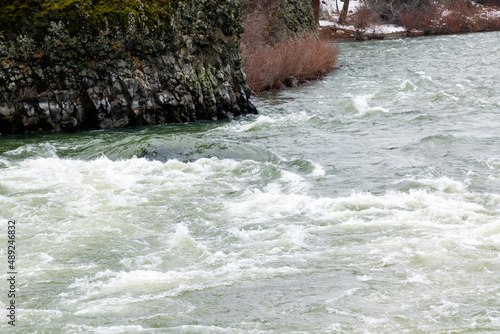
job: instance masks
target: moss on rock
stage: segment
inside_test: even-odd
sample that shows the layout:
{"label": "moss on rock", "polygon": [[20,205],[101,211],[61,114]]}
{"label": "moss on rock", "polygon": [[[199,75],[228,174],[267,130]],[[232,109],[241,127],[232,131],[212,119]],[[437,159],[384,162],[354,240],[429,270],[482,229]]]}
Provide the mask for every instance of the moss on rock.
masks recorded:
{"label": "moss on rock", "polygon": [[97,33],[106,29],[126,31],[131,23],[154,30],[160,27],[168,27],[171,15],[175,10],[179,1],[173,0],[56,0],[16,0],[12,1],[1,0],[0,5],[0,31],[9,39],[19,35],[30,35],[38,39],[42,38],[48,32],[51,22],[63,22],[73,34]]}

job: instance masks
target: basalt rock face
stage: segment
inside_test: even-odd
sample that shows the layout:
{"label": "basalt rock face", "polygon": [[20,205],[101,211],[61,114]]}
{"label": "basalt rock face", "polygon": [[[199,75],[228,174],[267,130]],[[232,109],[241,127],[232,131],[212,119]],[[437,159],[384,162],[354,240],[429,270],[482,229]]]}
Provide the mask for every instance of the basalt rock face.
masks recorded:
{"label": "basalt rock face", "polygon": [[[239,52],[239,38],[242,31],[239,0],[216,0],[156,1],[128,1],[131,7],[124,15],[123,8],[111,23],[106,17],[112,9],[105,1],[94,1],[93,7],[85,7],[86,1],[66,1],[71,4],[57,11],[51,10],[36,32],[12,31],[5,27],[0,42],[0,133],[52,132],[116,128],[130,126],[228,118],[247,113],[256,113],[255,108],[249,100],[250,95]],[[108,5],[103,15],[97,15],[100,3]],[[45,13],[42,7],[37,16]],[[74,20],[64,21],[67,16]],[[158,11],[158,3],[163,7]]]}

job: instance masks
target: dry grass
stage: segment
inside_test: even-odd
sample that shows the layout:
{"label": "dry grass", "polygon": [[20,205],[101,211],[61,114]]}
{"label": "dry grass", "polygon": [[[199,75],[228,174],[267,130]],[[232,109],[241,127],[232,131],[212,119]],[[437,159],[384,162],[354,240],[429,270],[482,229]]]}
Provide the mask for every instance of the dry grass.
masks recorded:
{"label": "dry grass", "polygon": [[334,69],[338,58],[339,49],[334,45],[330,43],[319,41],[316,36],[303,36],[294,40],[290,40],[270,46],[271,45],[262,45],[255,48],[249,45],[243,45],[242,50],[244,58],[244,70],[247,76],[247,82],[252,91],[257,92],[269,89],[273,89],[282,88],[286,86],[294,86],[299,82],[321,78]]}

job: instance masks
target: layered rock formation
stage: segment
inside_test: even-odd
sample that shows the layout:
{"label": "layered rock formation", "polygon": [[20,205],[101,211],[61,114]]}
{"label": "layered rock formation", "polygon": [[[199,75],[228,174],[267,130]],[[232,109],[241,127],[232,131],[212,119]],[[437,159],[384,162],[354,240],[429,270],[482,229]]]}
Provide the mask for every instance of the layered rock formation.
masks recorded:
{"label": "layered rock formation", "polygon": [[1,8],[3,15],[19,22],[19,17],[34,17],[36,21],[22,25],[9,25],[4,16],[1,24],[2,36],[0,43],[0,133],[16,133],[62,131],[74,131],[88,129],[105,129],[129,126],[222,119],[256,111],[249,99],[250,95],[245,76],[241,69],[242,61],[239,51],[239,36],[243,32],[238,0],[197,0],[129,1],[125,6],[120,2],[117,8],[105,1],[68,0],[59,2],[60,6],[53,8],[53,1],[46,1],[32,13],[19,12],[19,10]]}

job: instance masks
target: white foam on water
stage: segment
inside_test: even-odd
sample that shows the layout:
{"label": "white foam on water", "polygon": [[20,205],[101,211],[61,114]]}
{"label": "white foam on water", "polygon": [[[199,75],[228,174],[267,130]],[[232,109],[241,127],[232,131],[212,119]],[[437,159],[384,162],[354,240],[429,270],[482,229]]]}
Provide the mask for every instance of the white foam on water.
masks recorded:
{"label": "white foam on water", "polygon": [[433,283],[431,281],[427,279],[426,275],[415,273],[411,274],[410,275],[406,281],[409,283],[429,284]]}
{"label": "white foam on water", "polygon": [[288,126],[299,125],[306,122],[310,120],[313,116],[308,114],[304,111],[295,112],[283,115],[277,115],[272,117],[264,115],[259,115],[256,120],[250,123],[245,124],[237,123],[226,126],[236,132],[244,132],[257,131],[273,126]]}
{"label": "white foam on water", "polygon": [[[445,100],[460,101],[460,98],[453,95],[447,92],[443,91],[440,91],[432,94],[433,98],[433,101],[441,101]],[[477,100],[480,102],[482,101]]]}
{"label": "white foam on water", "polygon": [[275,331],[269,330],[246,330],[239,328],[226,328],[218,326],[191,325],[184,325],[176,327],[171,327],[169,330],[182,333],[200,333],[215,334],[220,333],[241,334],[258,334],[275,333]]}
{"label": "white foam on water", "polygon": [[240,132],[246,132],[259,130],[265,127],[267,127],[275,123],[276,121],[270,117],[268,116],[260,116],[253,122],[248,124],[236,126],[235,131]]}
{"label": "white foam on water", "polygon": [[488,317],[488,318],[490,321],[492,326],[499,327],[500,329],[500,316],[499,312],[497,312],[497,316],[495,317]]}
{"label": "white foam on water", "polygon": [[[301,215],[340,222],[344,225],[377,224],[400,224],[406,221],[420,220],[421,218],[428,217],[423,223],[433,224],[437,222],[463,223],[463,217],[472,217],[485,210],[481,205],[469,201],[477,196],[467,192],[463,183],[444,178],[439,180],[418,180],[424,185],[431,186],[435,191],[431,193],[424,190],[412,190],[406,193],[391,192],[378,196],[367,193],[356,193],[348,197],[330,198],[314,198],[294,192],[290,193],[284,193],[275,188],[245,192],[235,203],[231,203],[229,210],[234,216],[255,217],[263,217],[273,213],[284,215]],[[383,217],[395,217],[386,221]],[[370,216],[376,219],[361,219]],[[456,207],[457,211],[449,210]]]}
{"label": "white foam on water", "polygon": [[34,320],[40,324],[48,324],[63,318],[64,314],[60,310],[56,309],[34,309],[20,308],[18,314],[19,322],[26,322],[29,320]]}
{"label": "white foam on water", "polygon": [[193,250],[199,252],[205,252],[207,249],[197,242],[190,236],[189,231],[186,225],[182,224],[178,224],[174,235],[171,241],[171,247],[173,248],[182,250],[184,252]]}
{"label": "white foam on water", "polygon": [[119,262],[129,268],[135,268],[139,267],[147,270],[151,270],[157,268],[164,263],[163,256],[164,256],[163,251],[155,252],[149,253],[145,255],[141,255],[130,257],[124,258]]}
{"label": "white foam on water", "polygon": [[129,325],[107,326],[96,326],[80,325],[68,324],[64,326],[64,330],[68,333],[87,333],[106,334],[139,333],[143,333],[143,332],[147,333],[151,332],[151,328],[144,328],[139,325]]}
{"label": "white foam on water", "polygon": [[16,149],[5,152],[4,154],[8,156],[14,156],[29,155],[27,156],[33,155],[37,157],[47,157],[45,158],[53,157],[53,158],[57,157],[56,152],[57,150],[55,146],[46,142],[38,144],[32,144],[21,146]]}
{"label": "white foam on water", "polygon": [[428,75],[424,72],[420,71],[415,73],[418,74],[420,79],[424,80],[422,81],[434,82],[434,81],[431,76]]}
{"label": "white foam on water", "polygon": [[447,177],[433,178],[424,178],[408,177],[404,177],[395,183],[410,182],[420,184],[423,186],[427,186],[434,190],[438,190],[439,192],[448,193],[456,193],[465,195],[468,194],[467,187],[463,182],[457,181]]}
{"label": "white foam on water", "polygon": [[488,168],[493,170],[500,169],[500,158],[495,157],[491,157],[486,160],[482,161],[479,162],[483,162]]}
{"label": "white foam on water", "polygon": [[403,26],[398,26],[391,24],[384,24],[380,25],[372,25],[368,30],[373,32],[376,33],[388,34],[395,33],[401,33],[406,31],[406,28],[402,27]]}
{"label": "white foam on water", "polygon": [[[122,161],[112,161],[102,158],[91,161],[69,160],[54,158],[25,160],[9,168],[3,169],[0,185],[8,193],[20,194],[14,197],[3,195],[0,200],[17,207],[17,212],[27,213],[34,208],[38,209],[38,214],[62,215],[66,214],[71,217],[92,217],[100,213],[111,212],[127,212],[132,207],[138,208],[146,206],[157,200],[157,195],[171,196],[182,193],[186,195],[196,193],[197,186],[209,184],[219,177],[222,181],[217,183],[220,187],[228,191],[234,190],[233,180],[242,187],[248,179],[259,179],[259,173],[267,165],[252,163],[252,169],[246,168],[247,161],[239,162],[230,159],[220,160],[215,158],[209,159],[200,159],[191,163],[183,163],[172,159],[165,163],[136,158]],[[284,183],[294,183],[293,177],[285,174]],[[98,220],[89,219],[88,224],[100,224],[97,228],[104,228]],[[233,173],[237,173],[228,181],[224,180]],[[22,210],[23,205],[30,210]]]}
{"label": "white foam on water", "polygon": [[[218,287],[231,287],[236,283],[302,274],[306,271],[297,262],[331,261],[340,267],[357,270],[353,277],[357,284],[380,287],[387,278],[396,286],[406,288],[386,297],[369,295],[374,298],[401,298],[398,293],[426,288],[448,291],[471,273],[497,272],[500,267],[500,220],[498,215],[483,206],[484,196],[470,191],[466,183],[448,178],[404,178],[398,182],[408,182],[419,187],[406,191],[388,191],[382,194],[357,192],[341,197],[316,197],[308,194],[310,184],[301,176],[272,164],[228,159],[201,159],[187,163],[171,160],[164,163],[137,158],[117,161],[101,158],[90,161],[45,158],[24,160],[2,170],[0,185],[11,192],[0,198],[0,202],[16,204],[32,244],[25,244],[25,254],[34,254],[24,262],[25,277],[46,280],[50,273],[79,273],[58,296],[73,316],[90,317],[106,314],[133,314],[142,302],[150,303],[167,298],[177,298],[187,292],[202,291]],[[98,262],[68,262],[66,252],[78,258],[80,250],[89,251],[94,245],[80,246],[95,238],[104,236],[116,243],[117,252],[128,252],[117,257],[117,266],[104,271]],[[342,299],[348,302],[367,296],[366,289],[348,290]],[[217,209],[197,215],[195,222],[184,207],[210,209],[211,205]],[[436,318],[438,312],[451,310],[434,301],[435,311],[428,316]],[[324,170],[318,164],[310,175],[324,175]],[[495,292],[494,288],[479,282],[482,291]],[[422,297],[413,297],[411,306],[419,305]],[[346,310],[332,306],[332,310],[340,314]],[[446,267],[452,275],[435,269]],[[384,322],[372,325],[378,328],[386,326]],[[497,169],[495,160],[490,160],[490,166]],[[214,201],[208,206],[203,206],[204,201]],[[37,215],[28,213],[34,207]],[[366,325],[372,320],[360,319]]]}
{"label": "white foam on water", "polygon": [[267,185],[263,188],[263,191],[273,193],[303,193],[309,189],[309,184],[305,182],[304,178],[299,175],[295,173],[283,170],[281,172],[281,176],[276,182],[272,182]]}
{"label": "white foam on water", "polygon": [[307,160],[313,165],[314,169],[311,173],[312,176],[316,176],[316,177],[320,176],[324,176],[326,174],[325,169],[321,165],[310,160]]}
{"label": "white foam on water", "polygon": [[[171,208],[169,201],[175,201],[176,196],[196,198],[202,185],[210,191],[202,196],[220,196],[222,191],[245,189],[248,181],[260,180],[260,172],[269,166],[252,162],[253,167],[248,170],[246,161],[238,162],[233,160],[203,159],[188,163],[171,160],[165,163],[136,158],[122,161],[112,161],[106,158],[87,161],[47,158],[21,161],[18,165],[4,170],[2,182],[24,193],[19,196],[3,197],[8,201],[17,202],[19,213],[26,213],[20,219],[25,225],[30,227],[35,249],[42,247],[45,251],[26,261],[26,277],[44,277],[52,271],[68,272],[69,268],[64,268],[60,245],[72,245],[67,250],[92,249],[84,245],[95,237],[122,238],[126,240],[135,235],[154,235],[158,232],[145,230],[143,224],[134,218],[136,211],[157,210],[158,214],[180,209]],[[231,284],[236,280],[254,279],[260,277],[271,277],[296,272],[295,268],[260,268],[259,259],[247,263],[239,261],[236,253],[227,258],[221,257],[222,252],[213,252],[191,235],[187,224],[178,222],[165,244],[165,250],[120,259],[120,263],[131,267],[130,271],[117,272],[105,271],[89,278],[78,277],[69,287],[69,292],[61,293],[61,297],[69,303],[90,298],[108,299],[124,292],[139,293],[154,291],[173,297],[184,291],[193,291],[212,286]],[[187,270],[157,271],[171,255],[193,256],[194,266],[199,261],[219,263],[220,269],[212,274],[210,270]],[[303,191],[305,181],[294,173],[283,171],[276,175],[276,183],[272,182],[262,188],[274,193]],[[298,245],[303,244],[299,226],[296,231],[284,229],[282,239]],[[100,301],[86,309],[78,309],[77,313],[95,312],[99,309]],[[85,270],[81,264],[72,264],[72,270]],[[36,217],[29,214],[33,207],[38,208]],[[39,196],[40,189],[48,189]],[[212,188],[217,182],[221,188]],[[108,308],[110,312],[114,309],[110,303]],[[23,176],[22,183],[15,179]],[[168,229],[173,224],[165,224]],[[120,302],[128,303],[126,298]],[[92,271],[94,266],[87,266]],[[188,284],[182,283],[187,278]],[[283,245],[289,242],[280,241]],[[228,176],[233,179],[225,180]]]}
{"label": "white foam on water", "polygon": [[[383,195],[357,194],[340,198],[314,198],[304,195],[257,192],[246,193],[230,209],[233,221],[242,227],[230,230],[241,244],[245,245],[258,254],[259,250],[266,252],[278,247],[282,252],[303,247],[312,248],[311,242],[316,238],[339,233],[346,235],[359,233],[364,230],[369,236],[372,232],[379,236],[368,244],[336,246],[335,255],[340,256],[344,255],[348,264],[350,259],[364,258],[370,264],[370,270],[376,271],[385,268],[412,268],[402,273],[406,278],[402,281],[411,284],[440,286],[443,282],[443,277],[439,274],[430,275],[422,270],[443,265],[471,272],[482,273],[500,269],[500,259],[494,250],[499,250],[500,230],[500,220],[481,205],[482,200],[476,194],[468,192],[465,185],[457,181],[445,178],[433,180],[429,179],[418,180],[423,184],[433,185],[433,190],[412,190],[408,192],[389,192]],[[300,238],[300,244],[290,239],[288,246],[280,245],[278,241],[283,235],[279,233],[280,224],[270,222],[273,221],[289,221],[288,226],[293,227]],[[248,221],[256,223],[269,224],[273,227],[270,234],[270,227],[257,232],[244,229]],[[378,275],[368,274],[357,277],[362,281],[379,280]],[[298,220],[305,228],[299,228],[289,222]],[[460,280],[461,275],[457,275],[446,279]],[[260,241],[267,236],[273,241]],[[310,224],[305,223],[310,219],[316,223]],[[386,229],[392,232],[385,235]]]}
{"label": "white foam on water", "polygon": [[11,166],[11,161],[8,159],[0,156],[0,168],[7,168]]}
{"label": "white foam on water", "polygon": [[415,91],[419,88],[409,80],[407,79],[406,79],[401,83],[400,88],[400,90],[404,92]]}
{"label": "white foam on water", "polygon": [[353,97],[353,104],[354,108],[359,112],[353,116],[356,118],[363,117],[371,115],[377,113],[388,113],[388,110],[380,106],[372,107],[369,105],[371,101],[375,95],[375,93],[370,94],[360,95]]}
{"label": "white foam on water", "polygon": [[362,275],[364,276],[360,276],[356,277],[356,279],[362,282],[365,282],[373,280],[374,278],[368,275]]}
{"label": "white foam on water", "polygon": [[230,285],[237,281],[277,277],[298,273],[299,269],[286,266],[271,268],[260,267],[255,259],[239,259],[232,257],[224,265],[213,268],[199,269],[189,268],[185,270],[172,270],[164,272],[149,270],[141,270],[113,272],[109,270],[97,273],[94,277],[85,277],[77,280],[68,287],[74,293],[63,295],[65,304],[78,308],[74,315],[80,316],[85,315],[108,313],[120,313],[139,302],[151,302],[158,299],[174,297],[188,291],[197,291],[220,286]]}

